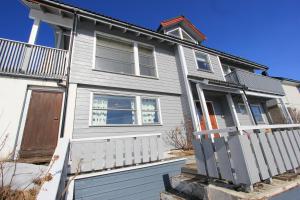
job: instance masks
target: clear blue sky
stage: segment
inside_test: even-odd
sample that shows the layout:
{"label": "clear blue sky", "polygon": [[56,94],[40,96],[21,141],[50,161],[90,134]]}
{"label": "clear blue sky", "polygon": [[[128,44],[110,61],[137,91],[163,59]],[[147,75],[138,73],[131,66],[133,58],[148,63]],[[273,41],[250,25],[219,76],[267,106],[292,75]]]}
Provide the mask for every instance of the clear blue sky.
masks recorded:
{"label": "clear blue sky", "polygon": [[[266,65],[270,67],[270,75],[277,76],[282,76],[300,80],[300,0],[188,0],[149,0],[151,1],[140,0],[65,0],[65,2],[73,4],[77,6],[85,8],[128,22],[155,30],[158,26],[160,21],[180,15],[184,15],[207,36],[207,40],[204,45]],[[28,40],[30,30],[32,22],[28,17],[28,11],[24,5],[18,0],[7,0],[2,2],[0,16],[0,37],[24,41]],[[50,28],[45,25],[41,29],[38,43],[48,45],[53,41],[53,34],[50,33]]]}

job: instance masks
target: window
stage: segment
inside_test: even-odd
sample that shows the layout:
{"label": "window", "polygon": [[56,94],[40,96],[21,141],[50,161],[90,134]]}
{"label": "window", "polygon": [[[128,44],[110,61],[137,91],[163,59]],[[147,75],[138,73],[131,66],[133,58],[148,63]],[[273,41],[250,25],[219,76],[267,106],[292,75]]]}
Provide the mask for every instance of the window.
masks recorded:
{"label": "window", "polygon": [[92,109],[92,122],[91,124],[96,126],[99,125],[122,124],[136,124],[136,106],[135,97],[113,96],[109,96],[95,95],[93,96]]}
{"label": "window", "polygon": [[204,70],[211,71],[210,66],[208,55],[200,52],[195,52],[196,60],[198,68],[199,69]]}
{"label": "window", "polygon": [[246,108],[244,104],[239,103],[239,105],[238,103],[239,109],[241,114],[247,114]]}
{"label": "window", "polygon": [[[154,54],[154,48],[134,42],[124,41],[120,39],[110,38],[103,36],[96,35],[96,40],[95,66],[95,70],[96,69],[103,71],[120,73],[132,75],[156,77],[156,68]],[[135,64],[135,56],[139,58],[139,62]],[[140,68],[136,71],[135,67]],[[137,45],[137,48],[134,48],[135,44]]]}
{"label": "window", "polygon": [[262,111],[260,105],[252,105],[254,104],[250,105],[253,116],[258,124],[264,124],[265,122],[263,118]]}
{"label": "window", "polygon": [[139,59],[140,75],[149,76],[155,77],[156,75],[155,67],[154,62],[153,48],[149,47],[144,47],[146,46],[139,45],[138,47]]}
{"label": "window", "polygon": [[158,124],[159,122],[158,112],[157,99],[153,98],[142,98],[142,124]]}
{"label": "window", "polygon": [[134,62],[133,43],[123,41],[104,37],[100,36],[97,36],[96,51],[95,65],[95,69],[103,70],[106,71],[122,73],[129,74],[134,74],[135,72],[134,66]]}

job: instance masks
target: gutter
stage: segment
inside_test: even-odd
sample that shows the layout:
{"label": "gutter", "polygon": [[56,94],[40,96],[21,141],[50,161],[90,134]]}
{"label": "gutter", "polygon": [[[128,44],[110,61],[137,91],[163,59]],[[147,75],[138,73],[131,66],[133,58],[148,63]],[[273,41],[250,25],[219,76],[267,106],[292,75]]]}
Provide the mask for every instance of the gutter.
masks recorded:
{"label": "gutter", "polygon": [[249,65],[255,68],[262,70],[268,70],[268,67],[245,59],[222,52],[208,47],[197,45],[191,42],[182,40],[175,37],[159,33],[152,30],[141,27],[125,22],[106,16],[99,14],[73,6],[67,4],[54,1],[44,0],[23,0],[26,1],[36,3],[42,3],[56,8],[65,10],[69,12],[77,12],[79,16],[80,14],[84,17],[90,18],[93,20],[97,19],[105,23],[112,23],[118,26],[137,32],[142,32],[146,35],[152,37],[154,36],[159,39],[163,39],[169,42],[176,43],[201,50],[207,53],[211,53],[229,60],[237,61],[243,64]]}

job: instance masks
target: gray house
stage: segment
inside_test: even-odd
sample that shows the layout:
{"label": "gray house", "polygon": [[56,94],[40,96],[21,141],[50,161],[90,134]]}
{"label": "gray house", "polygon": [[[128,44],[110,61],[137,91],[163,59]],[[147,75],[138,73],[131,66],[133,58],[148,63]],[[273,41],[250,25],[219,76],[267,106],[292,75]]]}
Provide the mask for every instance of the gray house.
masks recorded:
{"label": "gray house", "polygon": [[[170,159],[167,153],[175,147],[167,142],[168,133],[177,127],[181,127],[191,121],[193,132],[201,132],[225,129],[229,127],[256,126],[274,124],[267,102],[275,98],[281,104],[280,108],[288,124],[293,122],[282,100],[285,94],[279,80],[266,76],[268,67],[239,57],[206,47],[201,44],[206,38],[192,23],[183,16],[161,22],[157,32],[70,5],[50,0],[22,0],[30,10],[30,16],[34,21],[29,41],[31,48],[20,56],[20,64],[28,73],[18,69],[14,72],[15,62],[6,62],[5,56],[12,53],[11,57],[18,55],[18,51],[14,54],[15,42],[0,39],[0,64],[1,74],[6,76],[14,74],[40,77],[44,73],[38,70],[44,68],[50,78],[58,78],[56,87],[62,92],[64,101],[58,98],[62,103],[51,104],[45,109],[54,110],[60,104],[61,108],[59,117],[55,116],[56,128],[46,129],[44,124],[39,124],[39,115],[31,116],[30,107],[34,114],[34,94],[39,91],[53,92],[53,87],[32,83],[22,92],[28,96],[20,100],[20,106],[19,126],[10,142],[23,141],[31,148],[35,145],[30,138],[41,138],[58,144],[50,146],[43,145],[35,150],[41,152],[47,150],[48,154],[38,154],[28,151],[26,155],[37,163],[41,160],[46,160],[53,155],[60,157],[51,170],[55,176],[53,180],[43,186],[38,198],[59,198],[65,186],[65,181],[69,179],[67,193],[62,193],[69,199],[159,199],[159,194],[167,185],[167,177],[179,174],[185,159]],[[34,45],[41,20],[53,26],[55,34],[55,49]],[[35,127],[27,139],[21,137],[32,117]],[[222,132],[215,131],[208,137],[215,138],[223,137]],[[18,154],[18,148],[13,144],[14,153]],[[45,134],[47,130],[57,137]]]}

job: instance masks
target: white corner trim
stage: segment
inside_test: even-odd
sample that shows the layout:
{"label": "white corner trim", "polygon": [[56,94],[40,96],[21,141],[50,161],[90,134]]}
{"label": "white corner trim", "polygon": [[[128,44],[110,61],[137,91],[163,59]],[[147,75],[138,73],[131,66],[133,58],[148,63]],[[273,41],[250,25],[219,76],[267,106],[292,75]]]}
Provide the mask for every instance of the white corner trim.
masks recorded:
{"label": "white corner trim", "polygon": [[225,73],[224,72],[223,67],[220,60],[219,56],[216,56],[218,61],[219,67],[220,67],[223,78],[224,81],[226,81]]}
{"label": "white corner trim", "polygon": [[65,122],[64,137],[71,139],[73,134],[74,121],[75,117],[76,102],[77,92],[77,84],[69,84],[68,100],[68,104],[64,106],[67,106],[66,118]]}
{"label": "white corner trim", "polygon": [[134,63],[135,71],[135,75],[140,76],[140,72],[139,61],[139,56],[138,43],[136,42],[134,42],[133,50],[134,54]]}

